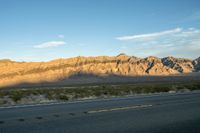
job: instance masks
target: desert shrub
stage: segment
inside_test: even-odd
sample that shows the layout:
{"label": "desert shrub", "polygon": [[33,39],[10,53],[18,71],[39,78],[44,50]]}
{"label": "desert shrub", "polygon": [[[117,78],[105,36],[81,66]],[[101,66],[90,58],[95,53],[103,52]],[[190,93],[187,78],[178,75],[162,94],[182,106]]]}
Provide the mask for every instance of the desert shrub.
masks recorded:
{"label": "desert shrub", "polygon": [[18,100],[22,100],[20,99],[24,97],[24,93],[21,91],[11,91],[10,96],[11,99],[15,102],[20,101]]}
{"label": "desert shrub", "polygon": [[64,101],[68,101],[69,100],[68,96],[64,95],[60,95],[59,94],[58,99]]}
{"label": "desert shrub", "polygon": [[49,93],[46,93],[45,95],[47,99],[52,100],[54,99],[53,95]]}

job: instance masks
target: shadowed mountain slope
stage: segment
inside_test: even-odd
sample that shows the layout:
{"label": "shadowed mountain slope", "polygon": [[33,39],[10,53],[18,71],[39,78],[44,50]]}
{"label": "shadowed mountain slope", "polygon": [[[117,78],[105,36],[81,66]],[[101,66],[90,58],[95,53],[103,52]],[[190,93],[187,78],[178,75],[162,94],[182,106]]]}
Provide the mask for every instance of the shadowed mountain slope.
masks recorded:
{"label": "shadowed mountain slope", "polygon": [[[151,56],[144,58],[140,58],[132,56],[128,56],[124,54],[121,54],[117,56],[109,56],[87,57],[81,57],[81,56],[73,58],[63,59],[59,59],[47,62],[17,62],[9,60],[0,60],[0,87],[10,86],[19,84],[24,83],[43,83],[48,82],[48,83],[60,81],[65,82],[64,78],[69,80],[74,75],[76,75],[76,79],[72,82],[80,82],[79,78],[81,74],[89,76],[91,75],[95,75],[100,78],[100,77],[113,76],[129,77],[146,76],[168,76],[177,75],[196,72],[199,74],[200,68],[200,57],[194,60],[179,58],[169,57],[163,58],[159,58]],[[95,80],[95,78],[90,78],[90,80]]]}

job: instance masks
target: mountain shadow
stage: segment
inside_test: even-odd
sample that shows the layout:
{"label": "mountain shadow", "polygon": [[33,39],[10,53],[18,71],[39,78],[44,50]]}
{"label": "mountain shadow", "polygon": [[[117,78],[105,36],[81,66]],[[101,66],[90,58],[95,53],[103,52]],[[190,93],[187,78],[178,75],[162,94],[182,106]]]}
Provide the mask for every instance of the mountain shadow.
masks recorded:
{"label": "mountain shadow", "polygon": [[4,87],[2,88],[27,88],[46,87],[52,87],[77,86],[88,86],[108,84],[114,84],[112,85],[119,84],[127,84],[148,83],[157,82],[155,83],[164,82],[182,82],[199,81],[200,79],[200,73],[181,74],[177,75],[163,76],[129,76],[111,75],[107,75],[101,76],[90,73],[78,73],[73,75],[72,75],[69,77],[63,78],[56,81],[50,82],[30,83],[22,83],[10,86]]}

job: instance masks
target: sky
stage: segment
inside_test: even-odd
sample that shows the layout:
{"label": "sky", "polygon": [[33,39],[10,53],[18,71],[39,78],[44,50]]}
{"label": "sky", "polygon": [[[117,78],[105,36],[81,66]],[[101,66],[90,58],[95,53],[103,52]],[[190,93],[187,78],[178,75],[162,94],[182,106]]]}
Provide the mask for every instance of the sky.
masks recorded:
{"label": "sky", "polygon": [[115,56],[122,53],[132,56],[144,57],[151,56],[164,57],[169,56],[189,58],[194,59],[200,56],[200,0],[116,0],[0,0],[0,59],[9,59],[19,61],[46,61],[61,58],[66,58],[78,56],[100,56],[104,55],[111,56]]}

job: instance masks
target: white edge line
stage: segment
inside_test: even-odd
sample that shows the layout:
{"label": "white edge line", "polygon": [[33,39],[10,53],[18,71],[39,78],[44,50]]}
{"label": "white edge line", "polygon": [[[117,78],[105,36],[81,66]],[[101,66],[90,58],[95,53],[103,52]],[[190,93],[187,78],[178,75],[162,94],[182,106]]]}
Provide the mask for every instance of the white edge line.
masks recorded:
{"label": "white edge line", "polygon": [[149,104],[147,105],[139,105],[133,106],[121,107],[106,109],[94,110],[86,112],[91,114],[94,113],[107,112],[115,111],[122,110],[134,109],[141,108],[151,107],[154,105]]}

